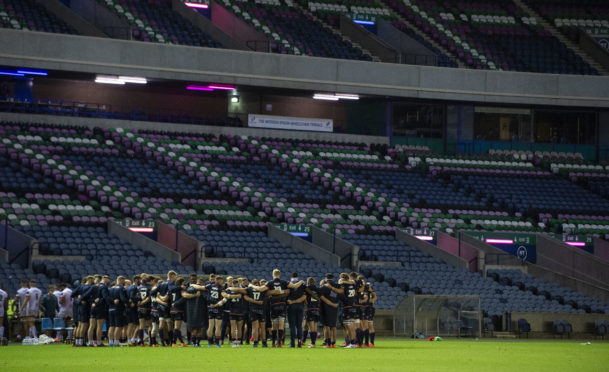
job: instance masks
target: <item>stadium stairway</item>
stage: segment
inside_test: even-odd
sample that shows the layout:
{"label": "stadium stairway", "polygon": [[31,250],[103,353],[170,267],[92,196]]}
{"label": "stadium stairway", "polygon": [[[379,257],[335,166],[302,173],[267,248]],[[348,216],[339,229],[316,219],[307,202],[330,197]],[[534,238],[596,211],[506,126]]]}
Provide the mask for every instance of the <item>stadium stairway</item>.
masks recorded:
{"label": "stadium stairway", "polygon": [[37,1],[37,5],[44,7],[48,13],[53,14],[58,19],[65,23],[73,29],[80,35],[96,37],[109,37],[106,34],[92,24],[88,22],[62,2],[59,0],[45,0],[43,1]]}
{"label": "stadium stairway", "polygon": [[591,66],[597,70],[601,75],[609,76],[609,71],[595,60],[578,46],[566,37],[543,17],[522,0],[511,0],[527,12],[531,16],[536,18],[540,24],[562,43],[579,55]]}
{"label": "stadium stairway", "polygon": [[450,52],[448,50],[431,38],[417,27],[412,24],[409,20],[404,17],[404,14],[398,11],[398,8],[403,8],[403,6],[395,0],[381,0],[384,6],[390,10],[395,18],[396,18],[406,27],[428,43],[433,47],[444,55],[449,56],[453,56],[459,68],[465,68],[466,66],[462,59]]}
{"label": "stadium stairway", "polygon": [[365,49],[359,44],[355,42],[350,38],[332,26],[312,12],[311,12],[306,8],[301,6],[298,2],[294,2],[293,6],[301,10],[303,14],[309,15],[313,19],[319,22],[327,29],[355,47],[360,49],[365,54],[371,57],[373,62],[381,62],[380,58],[369,51],[369,50]]}

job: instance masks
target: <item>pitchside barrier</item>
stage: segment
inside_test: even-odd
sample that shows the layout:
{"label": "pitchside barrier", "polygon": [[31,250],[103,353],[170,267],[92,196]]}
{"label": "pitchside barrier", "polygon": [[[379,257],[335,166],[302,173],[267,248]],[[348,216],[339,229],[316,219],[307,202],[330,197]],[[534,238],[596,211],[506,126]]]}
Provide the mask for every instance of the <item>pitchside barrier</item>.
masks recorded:
{"label": "pitchside barrier", "polygon": [[449,336],[456,337],[481,337],[482,326],[481,321],[480,296],[421,295],[411,295],[406,297],[395,307],[393,318],[393,323],[394,336],[409,337]]}

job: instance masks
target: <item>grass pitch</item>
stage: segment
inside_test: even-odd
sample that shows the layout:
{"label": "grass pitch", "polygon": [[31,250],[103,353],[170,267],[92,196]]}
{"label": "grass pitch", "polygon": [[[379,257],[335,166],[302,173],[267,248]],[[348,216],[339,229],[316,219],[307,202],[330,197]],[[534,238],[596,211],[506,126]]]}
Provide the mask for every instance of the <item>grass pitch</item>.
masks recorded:
{"label": "grass pitch", "polygon": [[291,371],[419,371],[609,371],[609,343],[597,341],[582,346],[582,341],[569,340],[559,341],[506,341],[488,340],[474,341],[448,340],[439,342],[387,339],[377,339],[377,347],[373,349],[324,349],[320,347],[313,349],[253,349],[250,345],[235,349],[226,344],[223,348],[166,348],[75,348],[64,345],[23,346],[15,345],[0,348],[0,371],[139,371],[143,372],[160,371],[257,371],[262,370]]}

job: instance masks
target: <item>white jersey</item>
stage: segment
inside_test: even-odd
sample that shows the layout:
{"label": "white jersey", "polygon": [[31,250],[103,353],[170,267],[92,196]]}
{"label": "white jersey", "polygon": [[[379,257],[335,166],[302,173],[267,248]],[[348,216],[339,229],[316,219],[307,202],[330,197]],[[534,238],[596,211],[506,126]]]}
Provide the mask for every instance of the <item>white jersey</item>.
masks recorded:
{"label": "white jersey", "polygon": [[21,316],[25,316],[27,312],[24,306],[26,299],[29,295],[29,288],[23,288],[23,287],[18,290],[16,294],[16,298],[18,305],[19,313]]}
{"label": "white jersey", "polygon": [[30,299],[28,305],[28,309],[29,307],[30,314],[34,314],[37,315],[38,313],[39,308],[42,296],[41,290],[35,287],[31,288],[30,287],[29,293]]}
{"label": "white jersey", "polygon": [[[4,304],[7,298],[8,298],[8,294],[4,290],[0,289],[0,318],[4,317]],[[2,326],[1,324],[0,326]]]}
{"label": "white jersey", "polygon": [[[69,288],[65,288],[60,294],[58,297],[59,307],[60,308],[58,317],[63,318],[72,317],[73,300],[71,297],[73,291]],[[63,298],[63,301],[60,300]]]}

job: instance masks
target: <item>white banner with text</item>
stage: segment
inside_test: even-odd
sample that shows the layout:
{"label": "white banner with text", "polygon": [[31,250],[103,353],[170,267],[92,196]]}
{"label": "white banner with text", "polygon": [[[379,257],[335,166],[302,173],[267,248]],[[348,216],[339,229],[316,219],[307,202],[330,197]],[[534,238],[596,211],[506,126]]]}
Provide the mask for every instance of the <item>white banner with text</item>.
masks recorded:
{"label": "white banner with text", "polygon": [[333,119],[322,119],[308,118],[288,117],[264,115],[248,114],[248,126],[252,128],[262,128],[271,129],[292,130],[328,132],[333,132]]}

